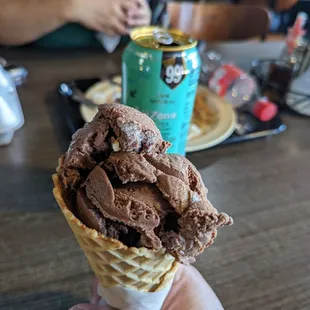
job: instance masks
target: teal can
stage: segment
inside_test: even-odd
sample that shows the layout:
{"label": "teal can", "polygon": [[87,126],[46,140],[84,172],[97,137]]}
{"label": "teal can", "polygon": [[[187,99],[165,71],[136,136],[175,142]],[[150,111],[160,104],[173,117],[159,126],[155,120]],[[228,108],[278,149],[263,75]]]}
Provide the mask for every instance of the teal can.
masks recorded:
{"label": "teal can", "polygon": [[135,108],[145,113],[152,118],[160,130],[164,139],[173,143],[168,153],[178,153],[184,155],[189,127],[193,109],[199,77],[201,63],[197,47],[197,41],[182,32],[178,30],[168,30],[156,27],[143,27],[134,29],[131,34],[131,41],[124,52],[122,59],[122,103]]}

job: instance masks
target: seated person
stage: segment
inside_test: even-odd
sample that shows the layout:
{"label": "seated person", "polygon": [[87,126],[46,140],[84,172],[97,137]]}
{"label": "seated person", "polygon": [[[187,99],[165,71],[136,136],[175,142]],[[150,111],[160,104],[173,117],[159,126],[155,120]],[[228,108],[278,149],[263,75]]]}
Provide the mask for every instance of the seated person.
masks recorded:
{"label": "seated person", "polygon": [[98,33],[107,37],[112,36],[122,36],[122,42],[133,27],[144,26],[161,23],[165,15],[165,4],[160,0],[46,0],[2,0],[0,14],[0,45],[23,45],[34,42],[38,45],[49,47],[98,47],[102,46],[98,39]]}

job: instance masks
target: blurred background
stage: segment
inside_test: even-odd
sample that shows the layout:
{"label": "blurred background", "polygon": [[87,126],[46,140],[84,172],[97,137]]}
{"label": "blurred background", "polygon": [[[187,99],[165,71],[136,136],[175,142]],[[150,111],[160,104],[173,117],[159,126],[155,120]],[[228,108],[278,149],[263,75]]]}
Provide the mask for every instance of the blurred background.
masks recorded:
{"label": "blurred background", "polygon": [[[234,40],[246,35],[245,32],[248,32],[249,38],[252,30],[252,35],[255,35],[255,28],[258,32],[259,24],[263,28],[263,16],[261,9],[266,10],[269,16],[268,32],[265,39],[270,40],[280,40],[286,33],[288,28],[292,26],[299,11],[303,11],[310,14],[310,1],[306,0],[219,0],[216,1],[193,1],[193,6],[198,8],[191,19],[192,23],[201,31],[200,37],[209,40]],[[225,28],[235,27],[237,22],[248,26],[240,28],[234,32],[221,37],[219,35],[221,31],[225,32]],[[213,33],[214,29],[205,29],[216,19],[224,21],[227,26],[220,24],[217,35]],[[172,18],[172,25],[180,26],[182,23],[184,28],[185,19],[190,20],[189,12],[183,16],[179,16],[180,20],[176,20],[176,16]],[[183,1],[173,1],[168,4],[169,10],[173,17]],[[199,19],[204,16],[203,24],[199,26],[196,23],[196,18]],[[217,4],[229,4],[225,9]],[[304,27],[309,31],[309,21]],[[241,5],[241,7],[237,7],[234,5]],[[198,6],[203,3],[205,6]],[[255,15],[249,15],[250,12]]]}

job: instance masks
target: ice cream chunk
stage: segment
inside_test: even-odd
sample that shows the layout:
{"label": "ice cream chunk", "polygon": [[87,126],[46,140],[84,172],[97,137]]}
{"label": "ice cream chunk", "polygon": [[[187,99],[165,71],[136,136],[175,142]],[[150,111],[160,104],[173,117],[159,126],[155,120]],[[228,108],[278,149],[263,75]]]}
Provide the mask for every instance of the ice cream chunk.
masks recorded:
{"label": "ice cream chunk", "polygon": [[212,243],[216,235],[218,227],[232,224],[232,220],[227,214],[218,212],[207,199],[207,191],[199,173],[193,165],[185,158],[179,155],[168,154],[164,153],[169,144],[163,140],[158,130],[152,121],[145,115],[133,109],[116,104],[102,106],[93,121],[80,130],[74,135],[68,152],[63,156],[59,172],[65,194],[70,198],[71,208],[85,225],[96,230],[109,237],[117,239],[129,246],[142,247],[157,250],[164,248],[180,262],[187,264],[193,262],[196,256]]}
{"label": "ice cream chunk", "polygon": [[146,160],[144,156],[140,154],[129,152],[126,153],[120,152],[116,153],[112,153],[104,164],[104,167],[108,170],[114,169],[118,177],[124,184],[130,182],[136,182],[138,181],[143,182],[154,183],[156,180],[156,168]]}
{"label": "ice cream chunk", "polygon": [[164,153],[171,144],[163,140],[159,131],[154,122],[144,114],[132,108],[127,107],[120,104],[107,104],[99,106],[99,110],[92,122],[88,123],[74,134],[68,150],[61,160],[61,168],[59,172],[64,186],[73,189],[79,187],[84,175],[91,171],[95,167],[97,163],[109,157],[110,152],[119,152],[117,151],[134,152],[139,154],[150,153],[154,154],[159,153]]}
{"label": "ice cream chunk", "polygon": [[153,121],[146,115],[132,108],[120,104],[104,105],[99,106],[99,111],[92,122],[103,122],[104,124],[108,124],[110,131],[112,131],[115,139],[113,144],[120,150],[129,152],[144,153],[163,153],[171,144],[162,139],[160,132]]}

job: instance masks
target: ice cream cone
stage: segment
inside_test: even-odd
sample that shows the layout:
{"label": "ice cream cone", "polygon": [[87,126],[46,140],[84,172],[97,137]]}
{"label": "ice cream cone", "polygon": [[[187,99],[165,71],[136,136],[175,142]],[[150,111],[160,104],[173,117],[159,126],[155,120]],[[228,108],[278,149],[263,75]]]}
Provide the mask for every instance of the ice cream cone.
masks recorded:
{"label": "ice cream cone", "polygon": [[127,247],[119,241],[105,236],[93,229],[86,227],[70,210],[63,199],[60,181],[58,175],[53,174],[54,187],[53,194],[74,234],[85,254],[88,259],[90,265],[98,279],[102,287],[105,288],[120,286],[145,292],[156,292],[161,290],[170,285],[176,271],[178,264],[173,256],[164,252],[163,250],[158,252],[144,248]]}

